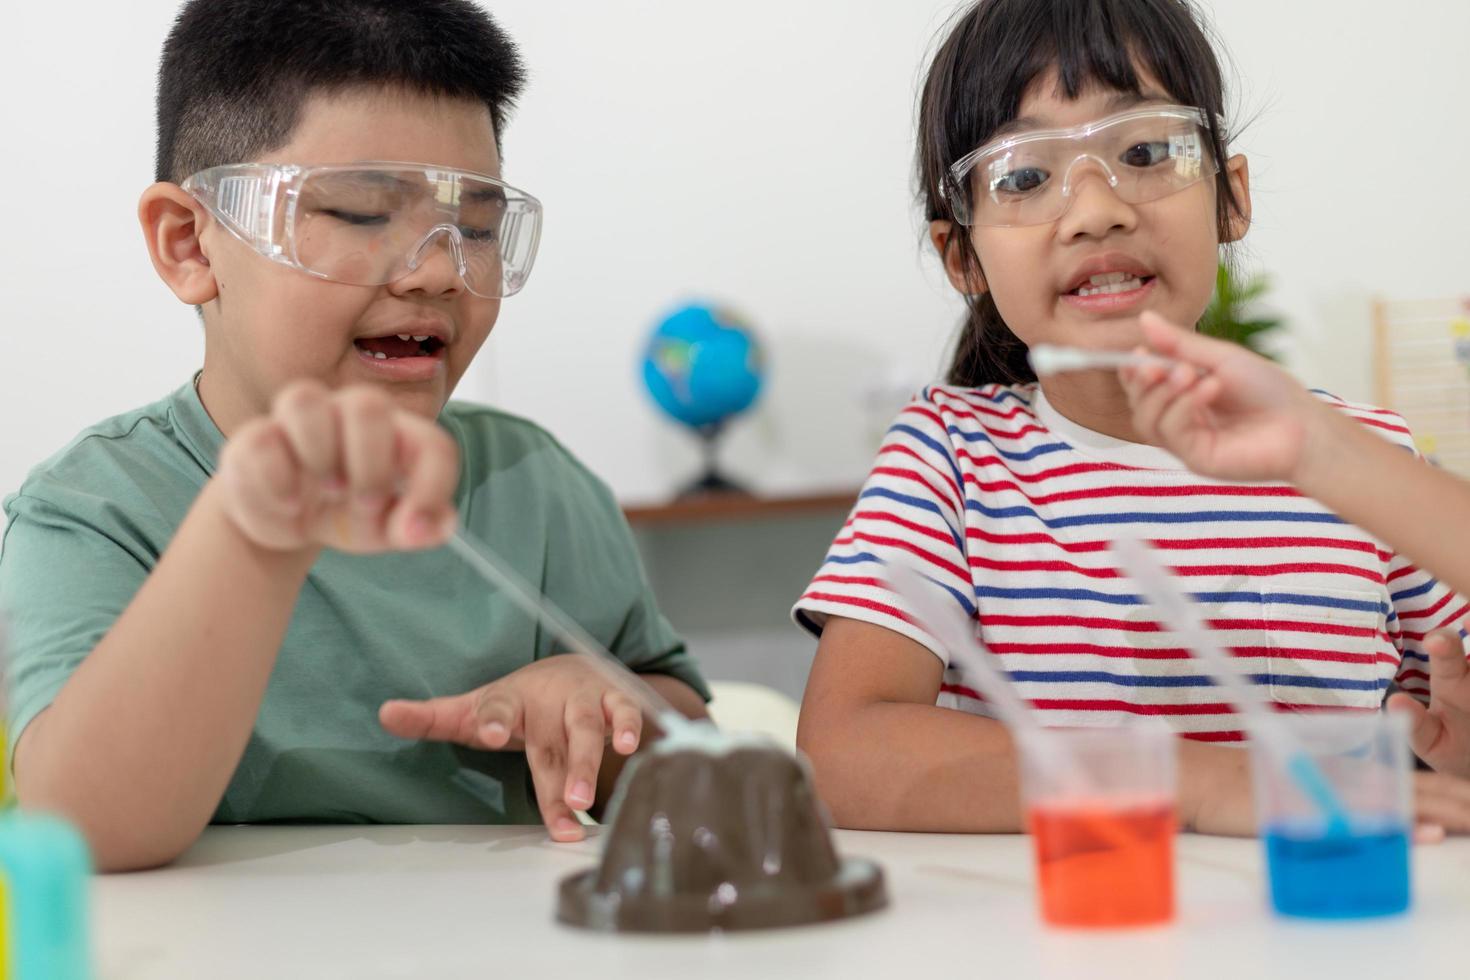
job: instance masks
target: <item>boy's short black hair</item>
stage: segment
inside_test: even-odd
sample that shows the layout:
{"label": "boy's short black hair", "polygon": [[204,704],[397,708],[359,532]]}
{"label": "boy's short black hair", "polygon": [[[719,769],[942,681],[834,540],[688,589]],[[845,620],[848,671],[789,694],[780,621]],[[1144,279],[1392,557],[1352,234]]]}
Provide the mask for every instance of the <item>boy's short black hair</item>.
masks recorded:
{"label": "boy's short black hair", "polygon": [[164,45],[158,80],[156,180],[177,182],[206,167],[249,161],[289,141],[305,99],[314,93],[358,86],[399,86],[418,93],[476,100],[487,105],[498,143],[507,114],[524,83],[524,69],[513,41],[471,0],[190,0],[182,9]]}

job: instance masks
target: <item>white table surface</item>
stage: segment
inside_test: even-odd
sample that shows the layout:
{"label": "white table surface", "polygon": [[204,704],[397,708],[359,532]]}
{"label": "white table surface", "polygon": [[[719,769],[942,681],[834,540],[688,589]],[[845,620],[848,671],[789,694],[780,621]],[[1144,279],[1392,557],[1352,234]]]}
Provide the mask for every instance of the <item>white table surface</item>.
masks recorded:
{"label": "white table surface", "polygon": [[1470,977],[1470,838],[1414,850],[1415,907],[1406,917],[1345,923],[1293,922],[1274,918],[1265,907],[1262,856],[1257,842],[1185,835],[1179,838],[1179,920],[1166,928],[1095,934],[1058,931],[1042,926],[1035,911],[1028,840],[1019,836],[959,836],[838,832],[840,851],[877,859],[886,871],[891,906],[885,911],[835,924],[709,936],[644,936],[587,933],[553,921],[556,882],[596,862],[597,842],[553,845],[538,827],[213,827],[176,865],[154,872],[99,877],[94,886],[93,931],[100,980],[275,978],[728,977],[1017,977],[1205,977],[1380,978]]}

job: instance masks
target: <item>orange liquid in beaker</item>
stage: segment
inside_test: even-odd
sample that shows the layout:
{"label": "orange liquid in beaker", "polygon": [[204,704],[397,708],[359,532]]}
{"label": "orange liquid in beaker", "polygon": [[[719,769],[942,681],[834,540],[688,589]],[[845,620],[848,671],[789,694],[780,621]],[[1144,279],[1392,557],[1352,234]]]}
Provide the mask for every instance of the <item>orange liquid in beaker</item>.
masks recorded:
{"label": "orange liquid in beaker", "polygon": [[1126,808],[1039,806],[1028,810],[1028,828],[1034,842],[1042,918],[1053,925],[1078,927],[1121,927],[1164,923],[1174,915],[1174,842],[1176,819],[1172,801]]}

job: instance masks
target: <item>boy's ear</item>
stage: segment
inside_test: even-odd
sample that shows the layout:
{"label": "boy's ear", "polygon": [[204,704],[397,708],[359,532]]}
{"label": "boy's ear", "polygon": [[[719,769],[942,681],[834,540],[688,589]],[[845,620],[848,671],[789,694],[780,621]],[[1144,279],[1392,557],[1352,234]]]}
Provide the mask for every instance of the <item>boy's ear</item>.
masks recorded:
{"label": "boy's ear", "polygon": [[978,295],[989,290],[982,273],[978,268],[967,267],[963,253],[965,228],[947,220],[936,220],[929,223],[930,240],[942,260],[947,277],[955,289],[965,295]]}
{"label": "boy's ear", "polygon": [[217,283],[200,238],[207,214],[200,203],[176,184],[159,181],[146,189],[139,202],[138,216],[152,263],[158,274],[180,300],[191,305],[200,306],[213,300],[218,294]]}
{"label": "boy's ear", "polygon": [[1231,211],[1227,225],[1227,233],[1223,243],[1235,242],[1244,238],[1249,229],[1252,211],[1250,191],[1248,161],[1244,155],[1238,154],[1231,157],[1226,164],[1226,178],[1233,190],[1240,209]]}

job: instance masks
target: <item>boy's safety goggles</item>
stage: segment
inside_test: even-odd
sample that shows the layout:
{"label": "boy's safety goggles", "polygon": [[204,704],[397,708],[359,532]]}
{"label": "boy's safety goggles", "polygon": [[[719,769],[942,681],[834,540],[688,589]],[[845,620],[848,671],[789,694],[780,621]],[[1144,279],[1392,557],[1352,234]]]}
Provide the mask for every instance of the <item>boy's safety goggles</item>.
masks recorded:
{"label": "boy's safety goggles", "polygon": [[1049,223],[1061,217],[1069,207],[1077,181],[1087,172],[1097,171],[1123,202],[1141,205],[1173,194],[1218,173],[1205,111],[1193,107],[1162,105],[1125,111],[1075,127],[1024,132],[987,143],[955,162],[949,169],[946,194],[957,221],[962,225],[1014,227]]}
{"label": "boy's safety goggles", "polygon": [[374,162],[310,167],[280,164],[240,164],[215,167],[191,175],[181,184],[232,233],[263,256],[324,279],[358,285],[391,283],[419,267],[442,239],[468,291],[485,298],[507,297],[522,288],[533,264],[539,242],[542,208],[538,199],[495,178],[472,172],[405,163]]}

